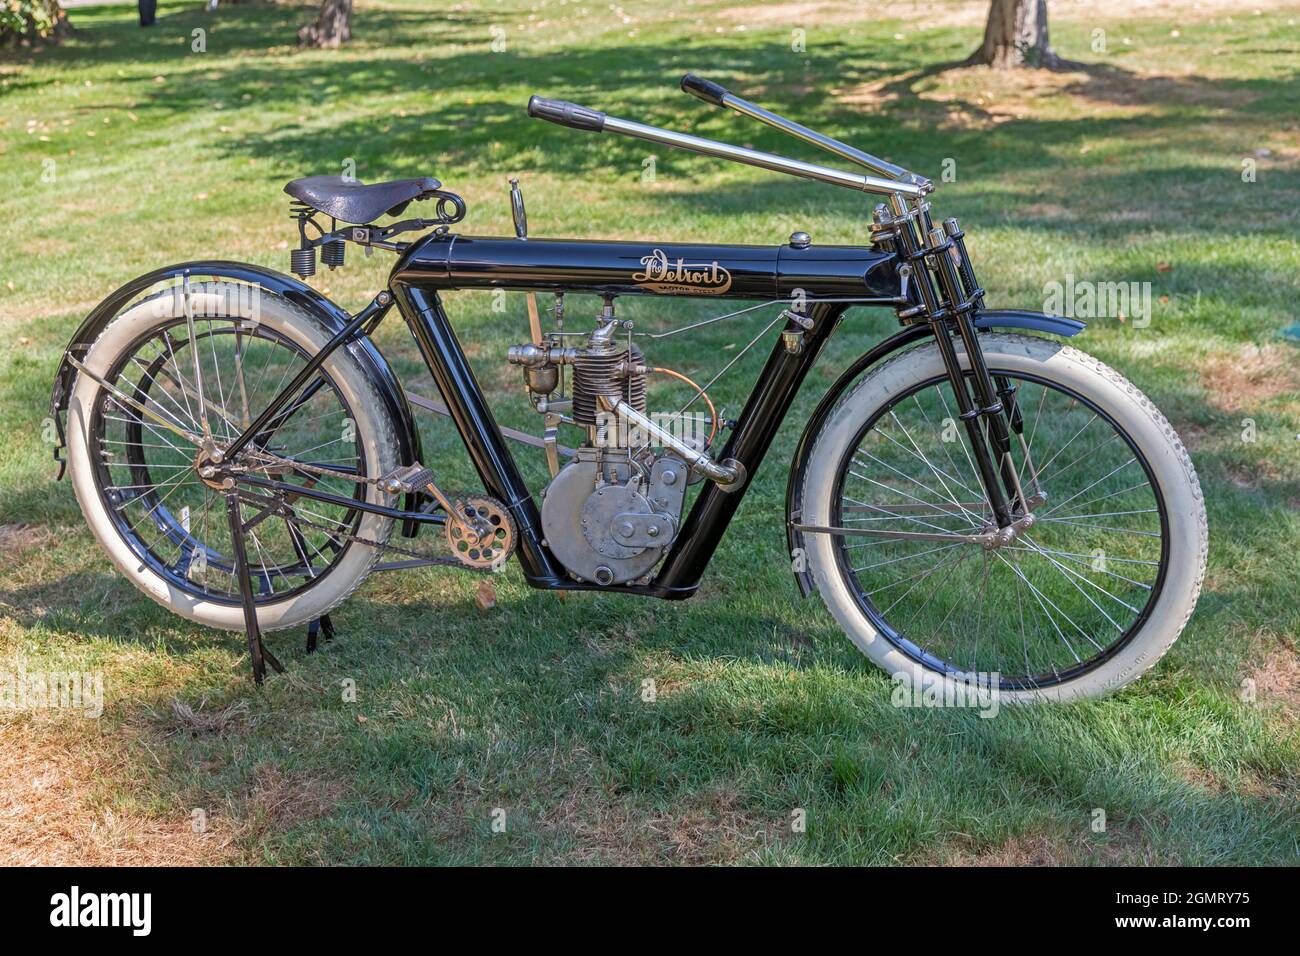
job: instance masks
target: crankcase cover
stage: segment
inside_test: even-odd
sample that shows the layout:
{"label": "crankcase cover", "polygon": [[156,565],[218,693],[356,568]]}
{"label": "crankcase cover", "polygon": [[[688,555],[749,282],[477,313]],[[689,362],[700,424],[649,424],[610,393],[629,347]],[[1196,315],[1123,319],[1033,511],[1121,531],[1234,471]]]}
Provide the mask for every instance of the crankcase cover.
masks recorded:
{"label": "crankcase cover", "polygon": [[547,487],[541,511],[543,529],[549,549],[576,578],[605,585],[625,583],[643,577],[663,555],[663,547],[626,546],[615,540],[614,518],[629,512],[651,512],[646,498],[627,485],[612,483],[597,486],[597,463],[593,460],[576,460],[565,466]]}

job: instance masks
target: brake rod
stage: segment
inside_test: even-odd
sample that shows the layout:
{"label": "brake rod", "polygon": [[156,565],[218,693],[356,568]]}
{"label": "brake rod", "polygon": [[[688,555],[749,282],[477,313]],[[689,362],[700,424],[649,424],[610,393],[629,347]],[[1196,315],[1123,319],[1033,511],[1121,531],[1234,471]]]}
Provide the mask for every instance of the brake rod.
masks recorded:
{"label": "brake rod", "polygon": [[803,533],[822,533],[849,536],[866,536],[916,540],[957,541],[984,544],[988,535],[946,534],[923,532],[895,531],[876,529],[833,527],[792,524],[792,530]]}
{"label": "brake rod", "polygon": [[[411,404],[445,417],[451,417],[451,412],[448,406],[443,402],[427,398],[403,389],[405,396]],[[545,442],[542,438],[514,429],[504,426],[500,426],[500,430],[503,436],[533,447],[546,448]],[[562,445],[557,447],[558,452],[567,457],[572,457],[576,450]]]}
{"label": "brake rod", "polygon": [[105,389],[116,398],[157,423],[195,445],[201,445],[203,441],[202,437],[178,426],[145,406],[87,368],[85,364],[68,352],[65,357],[75,368]]}

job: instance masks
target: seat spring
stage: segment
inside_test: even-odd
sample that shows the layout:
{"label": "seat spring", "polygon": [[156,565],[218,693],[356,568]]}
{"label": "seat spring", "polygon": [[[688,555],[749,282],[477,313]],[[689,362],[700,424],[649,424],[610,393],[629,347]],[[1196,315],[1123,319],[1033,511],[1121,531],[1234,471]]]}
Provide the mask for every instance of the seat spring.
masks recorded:
{"label": "seat spring", "polygon": [[[315,225],[312,217],[316,211],[309,205],[299,200],[290,200],[290,216],[297,222],[300,239],[300,248],[290,251],[290,267],[292,272],[302,278],[313,276],[316,271],[316,251],[307,238],[306,228],[309,223]],[[338,264],[342,265],[341,256]]]}
{"label": "seat spring", "polygon": [[313,247],[299,249],[291,250],[290,256],[291,262],[291,271],[300,277],[306,278],[316,274],[316,251]]}
{"label": "seat spring", "polygon": [[332,269],[344,265],[346,245],[342,240],[330,240],[321,245],[321,262]]}

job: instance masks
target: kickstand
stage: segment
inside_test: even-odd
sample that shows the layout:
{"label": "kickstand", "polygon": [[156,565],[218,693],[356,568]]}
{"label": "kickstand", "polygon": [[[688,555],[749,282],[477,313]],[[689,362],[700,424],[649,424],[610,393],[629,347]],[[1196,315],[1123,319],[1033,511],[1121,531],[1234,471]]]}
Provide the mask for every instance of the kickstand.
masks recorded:
{"label": "kickstand", "polygon": [[334,638],[334,628],[329,614],[324,614],[320,618],[314,619],[308,625],[306,644],[306,653],[312,653],[316,651],[318,634],[322,634],[327,642]]}
{"label": "kickstand", "polygon": [[265,677],[265,666],[268,662],[277,673],[284,673],[284,667],[262,643],[244,540],[244,528],[238,496],[232,492],[226,495],[228,517],[234,557],[234,569],[239,585],[241,602],[254,682],[261,686]]}

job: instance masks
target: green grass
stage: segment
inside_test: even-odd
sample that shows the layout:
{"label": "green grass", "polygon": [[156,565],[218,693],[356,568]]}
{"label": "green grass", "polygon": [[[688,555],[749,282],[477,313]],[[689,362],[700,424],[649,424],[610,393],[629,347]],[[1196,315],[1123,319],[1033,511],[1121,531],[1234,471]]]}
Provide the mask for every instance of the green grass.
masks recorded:
{"label": "green grass", "polygon": [[[73,10],[79,33],[62,47],[0,59],[0,217],[8,226],[0,257],[0,524],[0,669],[104,671],[108,708],[98,723],[58,712],[0,713],[0,755],[19,813],[0,816],[10,858],[354,863],[613,862],[911,863],[982,858],[1012,862],[1295,863],[1297,852],[1297,579],[1300,575],[1300,355],[1277,333],[1298,321],[1300,172],[1295,15],[1266,6],[1258,16],[1227,9],[1166,20],[1067,10],[1053,22],[1057,48],[1086,68],[1055,79],[928,70],[972,49],[979,26],[914,24],[827,14],[750,18],[733,3],[653,4],[402,3],[360,5],[356,41],[342,52],[298,53],[291,42],[307,6],[163,4],[157,28],[140,31],[128,5]],[[1151,326],[1098,319],[1078,344],[1131,377],[1175,423],[1192,451],[1210,510],[1211,562],[1200,606],[1176,648],[1139,684],[1104,702],[999,714],[895,709],[889,680],[855,652],[816,600],[796,597],[781,532],[785,467],[807,414],[839,369],[896,325],[892,313],[857,312],[813,373],[695,599],[679,605],[529,591],[514,568],[496,580],[497,607],[477,610],[474,578],[445,570],[374,576],[336,615],[341,637],[311,658],[289,634],[270,638],[291,672],[253,691],[239,640],[171,617],[112,572],[53,470],[43,431],[51,376],[70,333],[94,303],[138,272],[189,258],[243,259],[285,270],[292,233],[281,188],[288,179],[354,167],[362,180],[433,174],[469,201],[468,233],[508,235],[507,175],[522,176],[533,235],[777,243],[798,227],[822,243],[862,243],[868,208],[859,196],[608,136],[595,137],[528,120],[522,109],[529,93],[564,97],[627,117],[808,157],[802,146],[680,95],[675,79],[688,68],[727,80],[774,109],[936,177],[955,159],[956,181],[940,184],[938,212],[961,217],[992,303],[1041,309],[1044,283],[1065,277],[1153,283]],[[527,334],[522,300],[497,313],[488,295],[461,294],[450,302],[458,329],[503,423],[536,430],[503,351]],[[655,343],[654,362],[704,375],[754,332],[723,325],[687,344]],[[317,284],[352,309],[382,286],[390,260],[353,254],[351,264]],[[425,421],[426,458],[457,488],[474,479],[449,425]],[[429,388],[406,331],[389,321],[376,338],[413,390]],[[621,301],[625,313],[658,328],[708,311],[685,303]],[[719,385],[718,403],[736,414],[762,359],[754,355]],[[595,299],[570,298],[570,323],[595,312]],[[175,699],[221,721],[188,720],[171,709]],[[521,451],[531,481],[543,482],[541,455]],[[208,833],[191,832],[191,809],[206,810]],[[791,52],[793,27],[807,30],[807,52]],[[195,28],[206,29],[206,53],[190,52]],[[505,28],[505,51],[490,51],[493,27]],[[51,787],[20,785],[54,767]],[[1257,182],[1241,181],[1245,159],[1257,163]],[[1090,829],[1094,808],[1106,811],[1106,831]],[[791,830],[795,808],[806,811],[806,832]],[[1090,49],[1100,26],[1110,52]]]}

